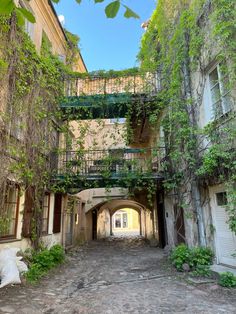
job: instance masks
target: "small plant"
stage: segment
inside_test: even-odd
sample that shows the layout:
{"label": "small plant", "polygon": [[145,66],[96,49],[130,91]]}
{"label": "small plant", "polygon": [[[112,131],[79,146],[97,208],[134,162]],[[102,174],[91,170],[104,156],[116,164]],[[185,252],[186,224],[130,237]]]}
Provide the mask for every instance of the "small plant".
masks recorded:
{"label": "small plant", "polygon": [[29,266],[29,271],[25,274],[25,278],[30,282],[36,282],[52,268],[60,264],[64,261],[65,257],[65,255],[63,247],[59,245],[54,245],[48,250],[47,248],[43,248],[42,247],[40,251],[35,251],[31,250],[26,252],[25,256],[25,260],[28,262]]}
{"label": "small plant", "polygon": [[221,274],[220,275],[218,284],[224,287],[232,288],[236,287],[236,277],[233,273],[229,272],[225,272]]}

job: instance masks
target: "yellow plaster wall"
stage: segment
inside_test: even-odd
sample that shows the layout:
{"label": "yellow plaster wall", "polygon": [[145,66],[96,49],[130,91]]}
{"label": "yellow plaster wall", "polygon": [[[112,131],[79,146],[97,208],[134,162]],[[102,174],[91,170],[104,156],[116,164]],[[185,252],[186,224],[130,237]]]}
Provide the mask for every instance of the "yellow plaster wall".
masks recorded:
{"label": "yellow plaster wall", "polygon": [[52,10],[50,5],[48,4],[48,0],[31,0],[28,5],[32,11],[36,18],[36,22],[33,26],[33,41],[35,45],[38,52],[40,52],[43,31],[45,32],[52,45],[52,52],[55,54],[66,55],[66,40],[57,18]]}
{"label": "yellow plaster wall", "polygon": [[[73,120],[70,124],[71,130],[74,136],[73,149],[77,149],[81,147],[87,150],[100,149],[117,148],[121,148],[125,147],[124,132],[125,134],[125,124],[111,123],[109,119],[99,120],[100,121],[92,120],[87,120],[78,122]],[[81,129],[85,129],[87,130],[85,135],[81,137]],[[82,145],[80,144],[82,139],[83,142]]]}

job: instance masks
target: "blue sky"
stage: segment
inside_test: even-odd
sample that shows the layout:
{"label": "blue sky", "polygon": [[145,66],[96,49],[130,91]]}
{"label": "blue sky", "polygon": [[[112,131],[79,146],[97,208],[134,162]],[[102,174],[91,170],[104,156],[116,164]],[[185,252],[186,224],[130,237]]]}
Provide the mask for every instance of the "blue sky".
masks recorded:
{"label": "blue sky", "polygon": [[110,69],[119,70],[131,67],[137,66],[136,58],[139,48],[141,37],[144,31],[141,27],[141,23],[147,20],[150,16],[155,7],[156,0],[123,0],[124,3],[140,15],[140,19],[127,19],[123,17],[124,9],[122,8],[115,19],[110,19],[106,18],[104,10],[106,4],[110,3],[110,0],[106,0],[102,3],[94,4],[94,0],[82,0],[82,4],[78,5],[75,0],[60,0],[60,3],[55,6],[57,13],[65,17],[65,27],[70,31],[79,35],[81,39],[80,44],[81,52],[84,60],[89,71],[101,69],[108,70]]}

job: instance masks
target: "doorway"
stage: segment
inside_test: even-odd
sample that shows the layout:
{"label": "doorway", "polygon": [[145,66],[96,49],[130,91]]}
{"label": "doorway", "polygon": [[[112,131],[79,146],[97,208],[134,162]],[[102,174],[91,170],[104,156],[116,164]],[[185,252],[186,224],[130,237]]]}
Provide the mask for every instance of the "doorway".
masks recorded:
{"label": "doorway", "polygon": [[92,213],[92,240],[96,240],[97,238],[97,210],[93,210]]}
{"label": "doorway", "polygon": [[175,222],[176,238],[177,244],[186,243],[185,237],[185,233],[184,216],[184,212],[182,207],[176,204],[174,206]]}

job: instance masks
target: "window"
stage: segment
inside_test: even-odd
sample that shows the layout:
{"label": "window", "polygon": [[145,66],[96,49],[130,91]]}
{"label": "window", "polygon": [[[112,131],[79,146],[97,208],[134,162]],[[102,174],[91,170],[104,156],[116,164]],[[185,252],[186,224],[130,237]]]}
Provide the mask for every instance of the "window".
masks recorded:
{"label": "window", "polygon": [[217,65],[214,69],[209,72],[209,84],[211,100],[214,117],[216,119],[230,111],[232,108],[232,101],[230,93],[230,86],[229,79],[226,68],[225,64],[222,63]]}
{"label": "window", "polygon": [[41,51],[41,53],[45,54],[49,54],[52,53],[52,44],[47,35],[45,32],[46,31],[43,31],[42,36]]}
{"label": "window", "polygon": [[113,220],[113,224],[114,228],[128,228],[128,216],[126,212],[121,211],[117,212],[114,216]]}
{"label": "window", "polygon": [[49,193],[45,193],[44,197],[43,206],[42,224],[42,234],[48,234],[48,227],[49,217],[50,201],[50,195]]}
{"label": "window", "polygon": [[223,206],[227,205],[227,193],[225,192],[218,192],[220,193],[216,193],[216,198],[218,207],[219,206]]}
{"label": "window", "polygon": [[66,56],[64,55],[58,55],[58,59],[64,64],[66,63]]}
{"label": "window", "polygon": [[19,112],[16,117],[15,115],[12,120],[11,131],[11,136],[12,136],[16,139],[20,141],[23,141],[24,139],[25,130],[24,129],[24,117],[20,116]]}
{"label": "window", "polygon": [[121,228],[121,214],[116,214],[115,217],[115,228]]}
{"label": "window", "polygon": [[[24,29],[27,34],[28,34],[32,41],[33,41],[34,37],[34,24],[30,22],[26,19],[25,18],[25,22]],[[31,8],[27,3],[27,1],[20,0],[19,3],[20,7],[29,11],[34,15],[34,13],[33,13]]]}
{"label": "window", "polygon": [[123,213],[122,217],[123,215],[123,228],[127,228],[128,226],[128,220],[127,213]]}
{"label": "window", "polygon": [[112,118],[111,120],[110,118],[110,123],[113,124],[124,124],[126,122],[126,118]]}
{"label": "window", "polygon": [[34,40],[34,24],[30,22],[26,19],[25,22],[25,32],[28,34],[32,41]]}
{"label": "window", "polygon": [[2,204],[0,204],[0,238],[6,238],[10,237],[14,238],[16,237],[17,227],[17,223],[19,207],[19,196],[20,198],[19,188],[17,184],[11,183],[8,182],[1,190],[1,194],[4,196]]}

